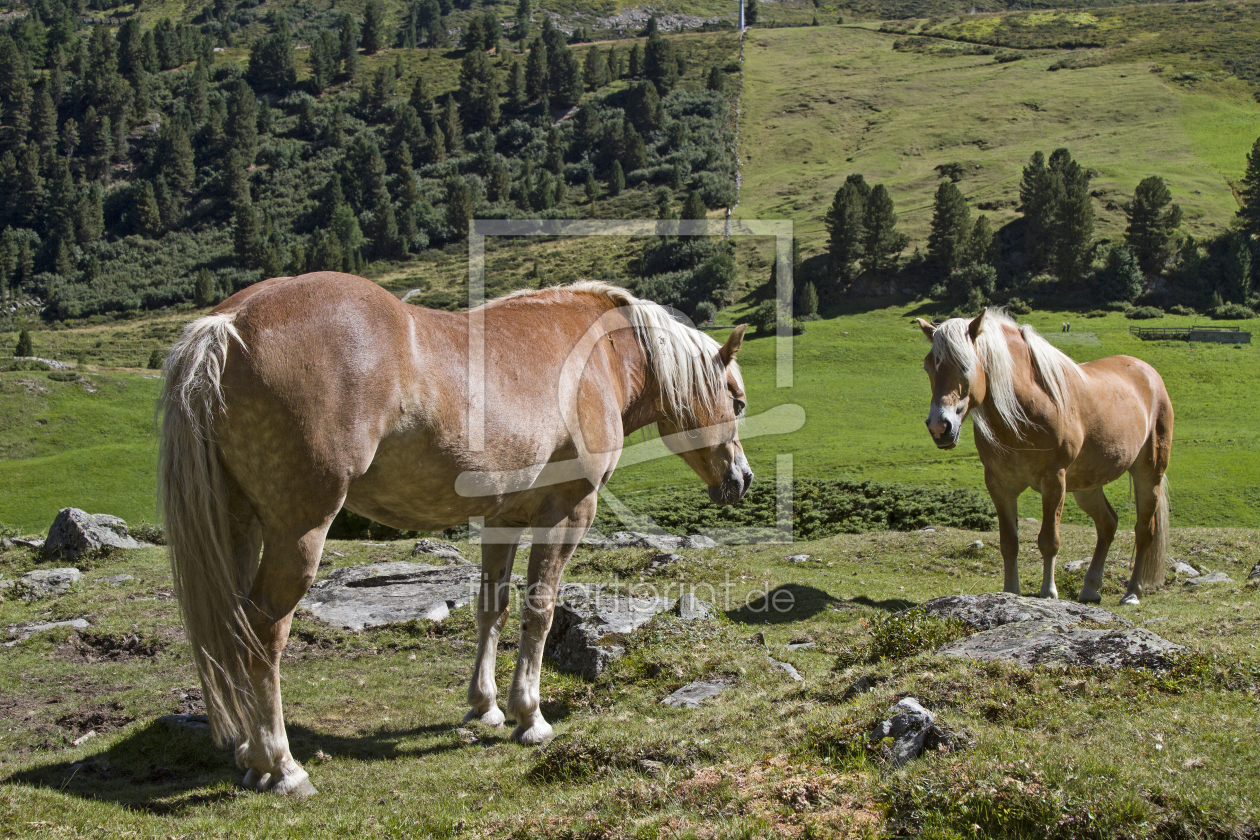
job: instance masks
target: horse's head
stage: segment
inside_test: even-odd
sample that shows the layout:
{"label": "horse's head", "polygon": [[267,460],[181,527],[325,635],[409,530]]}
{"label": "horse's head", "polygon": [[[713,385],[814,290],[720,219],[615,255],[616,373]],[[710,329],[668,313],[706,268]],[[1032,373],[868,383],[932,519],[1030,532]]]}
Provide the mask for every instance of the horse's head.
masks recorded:
{"label": "horse's head", "polygon": [[711,362],[722,369],[722,385],[710,399],[696,399],[688,411],[682,413],[665,408],[658,419],[658,428],[668,448],[682,458],[707,485],[710,499],[721,504],[734,504],[745,495],[754,477],[744,454],[738,435],[738,422],[745,410],[746,400],[742,379],[735,357],[742,344],[746,326],[740,324],[733,332]]}
{"label": "horse's head", "polygon": [[[933,346],[924,361],[924,368],[929,377],[933,395],[926,426],[939,449],[950,449],[957,445],[963,421],[969,411],[984,402],[987,385],[984,371],[974,347],[986,313],[982,313],[968,323],[963,319],[952,319],[937,327],[919,318],[918,325]],[[967,341],[968,347],[950,346]],[[960,359],[968,360],[967,364],[960,363]]]}

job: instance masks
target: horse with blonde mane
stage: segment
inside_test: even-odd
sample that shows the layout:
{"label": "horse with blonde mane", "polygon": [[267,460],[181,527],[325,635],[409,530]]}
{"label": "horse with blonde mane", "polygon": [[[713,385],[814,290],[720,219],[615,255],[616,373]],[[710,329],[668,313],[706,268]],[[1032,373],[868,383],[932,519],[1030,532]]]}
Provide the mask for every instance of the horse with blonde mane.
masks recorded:
{"label": "horse with blonde mane", "polygon": [[1163,585],[1169,532],[1166,472],[1169,462],[1173,431],[1173,408],[1161,377],[1149,364],[1129,356],[1113,356],[1079,365],[1050,344],[1029,325],[1021,326],[998,310],[987,310],[972,320],[951,318],[937,327],[919,318],[918,325],[933,345],[924,362],[934,393],[926,426],[939,449],[956,446],[965,417],[972,417],[977,449],[985,471],[985,482],[998,514],[1005,591],[1019,595],[1017,497],[1029,486],[1042,495],[1043,516],[1038,544],[1043,560],[1042,598],[1058,598],[1053,572],[1060,544],[1059,526],[1066,494],[1070,492],[1096,525],[1097,542],[1078,600],[1099,603],[1105,561],[1119,522],[1102,488],[1126,472],[1131,476],[1136,500],[1136,553],[1132,575],[1121,604],[1137,605],[1143,593]]}
{"label": "horse with blonde mane", "polygon": [[159,462],[159,489],[175,585],[216,740],[233,744],[245,787],[301,797],[316,790],[290,753],[282,712],[278,665],[296,606],[314,580],[328,528],[342,506],[398,529],[438,530],[481,516],[497,540],[483,539],[476,659],[468,692],[471,718],[497,727],[506,719],[496,700],[495,663],[499,633],[507,616],[510,574],[521,534],[531,528],[527,588],[516,668],[507,705],[517,741],[538,745],[553,733],[539,709],[540,666],[561,572],[595,515],[597,494],[614,472],[625,435],[655,422],[667,446],[707,483],[712,499],[730,504],[742,498],[753,479],[736,432],[746,399],[736,358],[745,328],[737,327],[723,345],[621,289],[595,282],[514,293],[462,314],[406,306],[374,283],[350,275],[323,272],[265,281],[240,292],[186,328],[167,358]]}

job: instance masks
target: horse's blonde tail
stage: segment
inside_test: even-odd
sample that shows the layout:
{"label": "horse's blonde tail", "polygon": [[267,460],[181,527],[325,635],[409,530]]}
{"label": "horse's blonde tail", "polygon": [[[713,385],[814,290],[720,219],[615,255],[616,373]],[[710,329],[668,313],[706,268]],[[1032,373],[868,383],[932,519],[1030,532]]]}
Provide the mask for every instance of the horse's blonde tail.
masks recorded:
{"label": "horse's blonde tail", "polygon": [[1166,474],[1156,489],[1157,499],[1152,536],[1147,551],[1138,553],[1135,559],[1135,576],[1139,581],[1144,591],[1149,591],[1162,587],[1165,580],[1169,543],[1170,522],[1169,511],[1169,488]]}
{"label": "horse's blonde tail", "polygon": [[213,314],[190,323],[169,353],[165,365],[165,384],[159,404],[161,419],[158,470],[158,503],[163,515],[175,590],[199,674],[213,735],[220,744],[245,741],[251,715],[245,695],[250,655],[260,648],[243,608],[254,570],[254,559],[234,557],[228,481],[221,465],[213,420],[224,410],[220,382],[227,360],[229,344],[233,339],[245,348],[229,314]]}

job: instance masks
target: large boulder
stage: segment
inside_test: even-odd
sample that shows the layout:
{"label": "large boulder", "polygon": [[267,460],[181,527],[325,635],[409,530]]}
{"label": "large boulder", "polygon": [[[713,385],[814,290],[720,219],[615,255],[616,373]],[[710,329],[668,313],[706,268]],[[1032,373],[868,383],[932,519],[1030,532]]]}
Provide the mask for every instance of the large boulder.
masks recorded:
{"label": "large boulder", "polygon": [[44,555],[73,562],[85,554],[102,549],[139,549],[148,545],[129,536],[126,522],[121,518],[105,514],[90,514],[74,507],[60,510],[49,531],[43,546]]}
{"label": "large boulder", "polygon": [[980,631],[937,649],[943,655],[977,661],[1002,661],[1026,667],[1051,664],[1103,667],[1167,667],[1170,655],[1183,648],[1096,606],[1061,600],[1026,598],[1007,593],[947,596],[926,602],[920,608],[936,617],[956,619]]}
{"label": "large boulder", "polygon": [[951,595],[930,600],[919,606],[924,612],[942,619],[955,619],[977,630],[985,631],[1008,624],[1036,620],[1056,621],[1074,625],[1085,623],[1126,627],[1133,627],[1130,622],[1113,613],[1096,606],[1067,600],[1030,598],[1007,593],[989,593],[976,595]]}
{"label": "large boulder", "polygon": [[1134,667],[1163,668],[1169,666],[1169,655],[1184,648],[1146,630],[1139,628],[1096,629],[1043,620],[1032,620],[1007,624],[957,640],[938,649],[942,655],[976,661],[1001,661],[1025,667],[1041,665],[1067,665],[1089,667]]}
{"label": "large boulder", "polygon": [[[337,569],[313,585],[299,606],[310,610],[317,619],[333,626],[354,630],[417,619],[440,621],[452,610],[473,603],[479,591],[481,575],[479,565],[436,566],[398,561]],[[520,583],[520,576],[513,576],[513,582]]]}
{"label": "large boulder", "polygon": [[671,610],[675,605],[675,599],[658,597],[636,598],[577,583],[567,583],[560,587],[551,628],[545,644],[545,653],[554,660],[561,671],[579,674],[588,679],[596,679],[609,663],[625,653],[622,638],[661,613]]}

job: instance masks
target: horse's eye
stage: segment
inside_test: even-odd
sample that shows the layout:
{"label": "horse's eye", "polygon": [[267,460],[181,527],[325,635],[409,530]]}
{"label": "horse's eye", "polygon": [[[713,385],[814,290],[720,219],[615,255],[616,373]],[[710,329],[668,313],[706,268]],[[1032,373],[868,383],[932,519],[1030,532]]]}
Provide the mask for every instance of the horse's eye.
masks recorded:
{"label": "horse's eye", "polygon": [[735,397],[733,400],[735,414],[738,416],[743,414],[746,407],[746,404],[744,400]]}

